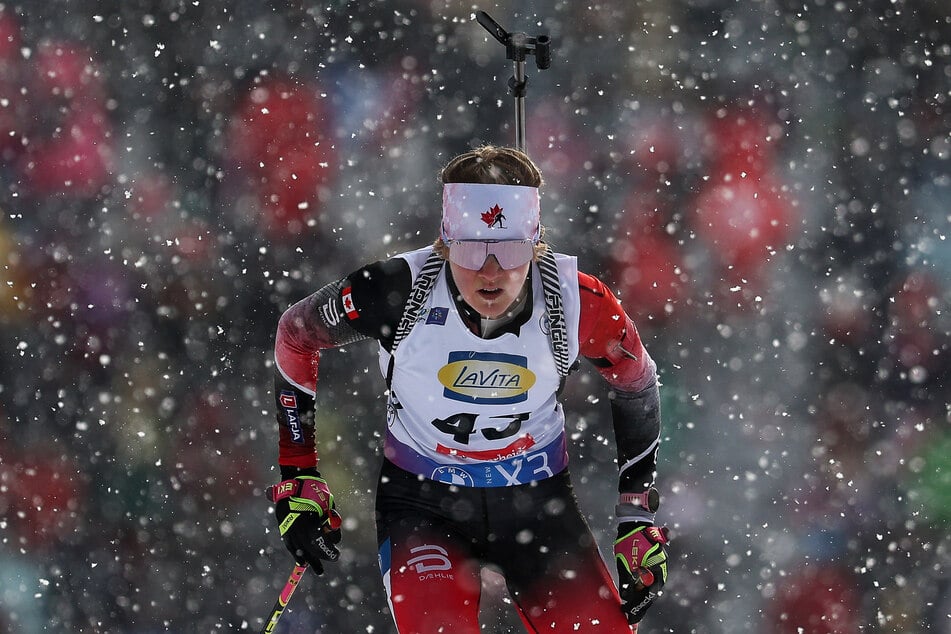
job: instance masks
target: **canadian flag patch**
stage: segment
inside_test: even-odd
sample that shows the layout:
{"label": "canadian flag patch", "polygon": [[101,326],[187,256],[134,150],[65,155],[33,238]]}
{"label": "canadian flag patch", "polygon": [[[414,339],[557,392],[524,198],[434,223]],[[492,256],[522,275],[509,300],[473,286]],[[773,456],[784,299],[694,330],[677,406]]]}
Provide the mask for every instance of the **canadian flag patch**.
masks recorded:
{"label": "canadian flag patch", "polygon": [[344,310],[348,319],[353,320],[358,318],[359,314],[353,302],[352,295],[352,287],[349,286],[343,289],[341,296]]}

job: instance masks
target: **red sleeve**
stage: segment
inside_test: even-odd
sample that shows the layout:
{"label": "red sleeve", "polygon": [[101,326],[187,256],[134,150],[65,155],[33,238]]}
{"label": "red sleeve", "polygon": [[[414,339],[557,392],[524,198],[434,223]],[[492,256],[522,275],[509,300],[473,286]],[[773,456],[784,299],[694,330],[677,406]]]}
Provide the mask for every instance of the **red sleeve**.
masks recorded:
{"label": "red sleeve", "polygon": [[312,468],[317,466],[316,439],[316,403],[315,398],[321,350],[346,344],[361,339],[363,335],[351,328],[346,313],[344,298],[350,292],[342,280],[326,286],[287,309],[279,320],[274,347],[275,369],[274,383],[279,431],[279,465],[300,468]]}
{"label": "red sleeve", "polygon": [[614,295],[601,281],[590,275],[578,272],[581,307],[579,329],[580,353],[591,361],[612,387],[635,393],[648,386],[656,379],[656,366],[645,349],[635,326]]}
{"label": "red sleeve", "polygon": [[312,468],[317,466],[316,442],[314,425],[315,415],[315,394],[318,372],[320,349],[327,347],[319,338],[313,335],[315,330],[307,327],[310,315],[315,313],[307,310],[306,303],[301,302],[284,313],[278,325],[275,341],[275,392],[279,430],[279,465],[301,468]]}
{"label": "red sleeve", "polygon": [[320,349],[331,347],[331,344],[319,336],[324,330],[314,318],[315,312],[304,302],[300,302],[287,310],[280,319],[275,338],[275,360],[280,371],[291,383],[313,395],[316,390]]}
{"label": "red sleeve", "polygon": [[279,431],[279,463],[282,467],[315,468],[318,460],[316,430],[317,416],[315,399],[321,350],[346,345],[372,336],[383,342],[387,332],[394,332],[412,281],[409,265],[400,257],[386,262],[378,262],[359,269],[346,278],[327,285],[287,309],[278,322],[274,351],[275,366],[274,381],[277,420]]}

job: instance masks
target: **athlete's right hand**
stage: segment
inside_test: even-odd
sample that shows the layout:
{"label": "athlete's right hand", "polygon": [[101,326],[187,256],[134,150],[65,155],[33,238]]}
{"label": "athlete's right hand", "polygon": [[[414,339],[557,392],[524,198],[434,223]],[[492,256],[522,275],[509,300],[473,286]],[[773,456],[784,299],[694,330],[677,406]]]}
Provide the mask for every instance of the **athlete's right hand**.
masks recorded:
{"label": "athlete's right hand", "polygon": [[341,539],[341,518],[335,509],[334,498],[326,481],[317,475],[301,475],[281,482],[268,488],[268,498],[274,502],[276,515],[282,540],[299,565],[309,565],[316,574],[323,574],[322,560],[336,561],[340,554],[336,545]]}

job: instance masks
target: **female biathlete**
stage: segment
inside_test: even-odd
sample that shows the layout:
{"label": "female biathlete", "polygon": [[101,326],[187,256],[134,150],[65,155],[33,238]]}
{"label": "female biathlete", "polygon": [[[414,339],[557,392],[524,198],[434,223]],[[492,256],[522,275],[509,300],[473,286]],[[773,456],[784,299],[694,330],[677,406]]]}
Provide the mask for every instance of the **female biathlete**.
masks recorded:
{"label": "female biathlete", "polygon": [[[538,190],[543,178],[527,154],[511,148],[486,146],[455,157],[442,169],[443,209],[439,237],[433,245],[368,265],[291,306],[279,320],[275,346],[279,463],[283,481],[273,489],[281,536],[298,563],[322,572],[322,561],[337,560],[340,521],[328,483],[319,475],[314,412],[320,350],[366,339],[377,339],[388,401],[384,458],[375,501],[381,570],[392,615],[401,634],[479,633],[480,568],[487,565],[500,570],[527,632],[631,632],[636,627],[667,579],[667,531],[654,525],[659,496],[653,485],[660,431],[659,398],[655,367],[630,319],[610,290],[595,277],[578,271],[575,258],[551,252],[543,240]],[[618,536],[614,548],[620,583],[618,592],[575,499],[569,474],[564,415],[558,396],[579,355],[588,359],[608,382],[619,464]]]}

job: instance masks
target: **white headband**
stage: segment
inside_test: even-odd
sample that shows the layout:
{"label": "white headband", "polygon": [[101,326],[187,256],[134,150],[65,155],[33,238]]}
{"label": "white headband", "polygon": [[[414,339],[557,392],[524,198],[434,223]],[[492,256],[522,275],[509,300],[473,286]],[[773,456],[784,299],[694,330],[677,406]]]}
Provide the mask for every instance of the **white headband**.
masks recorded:
{"label": "white headband", "polygon": [[444,184],[443,197],[443,210],[440,234],[444,241],[459,240],[529,240],[538,241],[540,237],[540,209],[538,188],[514,185],[457,183]]}

